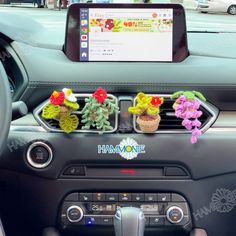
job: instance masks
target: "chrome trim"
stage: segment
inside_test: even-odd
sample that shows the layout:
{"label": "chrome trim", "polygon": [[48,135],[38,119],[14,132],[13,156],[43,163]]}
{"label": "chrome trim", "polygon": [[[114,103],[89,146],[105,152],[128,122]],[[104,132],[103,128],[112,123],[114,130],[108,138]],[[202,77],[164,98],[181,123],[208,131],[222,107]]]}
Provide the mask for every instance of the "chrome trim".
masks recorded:
{"label": "chrome trim", "polygon": [[[72,223],[76,223],[81,221],[84,215],[82,208],[76,205],[73,205],[69,207],[66,212],[66,216],[68,220]],[[75,220],[71,220],[69,216],[69,211],[72,209],[77,209],[80,213],[81,214],[79,219]]]}
{"label": "chrome trim", "polygon": [[[22,126],[14,125],[10,127],[10,131],[13,132],[47,132],[43,127],[39,126],[26,126],[20,125]],[[212,127],[208,129],[205,133],[222,132],[232,132],[232,133],[236,132],[236,128],[235,126],[229,127],[216,127],[212,126]]]}
{"label": "chrome trim", "polygon": [[[52,132],[63,133],[63,131],[59,129],[51,128],[45,121],[45,120],[40,117],[40,114],[42,110],[45,105],[49,104],[49,99],[48,99],[36,108],[33,112],[33,114],[37,122],[47,131]],[[72,132],[74,133],[100,133],[98,134],[107,133],[114,133],[118,128],[118,113],[116,113],[115,116],[115,125],[113,129],[109,131],[93,130],[76,130]],[[76,94],[74,95],[78,98],[86,98],[91,96],[93,94]],[[110,94],[108,94],[107,97],[113,99],[114,99],[116,105],[118,105],[118,98]],[[78,111],[74,112],[72,113],[74,114],[82,114],[81,110]]]}
{"label": "chrome trim", "polygon": [[10,132],[47,132],[43,127],[39,126],[30,126],[24,125],[26,126],[22,125],[11,125],[10,128]]}
{"label": "chrome trim", "polygon": [[[26,156],[27,161],[30,165],[31,166],[38,169],[47,168],[45,167],[49,166],[52,161],[53,157],[53,153],[51,147],[45,143],[40,141],[38,141],[33,143],[28,147],[27,151]],[[42,146],[47,149],[48,153],[49,153],[49,157],[47,161],[45,163],[41,164],[36,163],[33,161],[31,156],[30,153],[34,147],[38,147],[36,146]]]}
{"label": "chrome trim", "polygon": [[[211,104],[207,102],[204,102],[197,98],[197,99],[201,104],[212,116],[207,123],[201,129],[202,133],[206,132],[208,130],[218,117],[219,111],[216,107]],[[151,132],[154,133],[163,133],[167,134],[169,133],[176,134],[187,133],[191,133],[191,131],[186,130],[182,130],[169,129],[165,130],[158,130],[155,132]],[[135,132],[140,133],[145,133],[143,132],[137,128],[136,121],[136,115],[134,115],[133,118],[133,125]],[[157,96],[166,98],[170,98],[171,96],[171,94],[146,94],[149,96]],[[134,99],[134,103],[133,105],[135,106],[137,97]],[[169,116],[173,115],[175,115],[170,112],[168,114]]]}
{"label": "chrome trim", "polygon": [[212,128],[221,128],[223,127],[228,128],[232,128],[236,127],[236,112],[234,111],[220,111],[220,112],[215,123],[213,124]]}
{"label": "chrome trim", "polygon": [[236,133],[236,127],[231,127],[233,128],[227,127],[219,127],[221,128],[216,127],[212,127],[208,129],[205,133],[209,133],[222,132],[229,132]]}
{"label": "chrome trim", "polygon": [[[183,220],[184,216],[183,210],[179,207],[177,206],[172,206],[167,210],[166,215],[167,218],[170,223],[175,224],[179,223]],[[170,217],[170,213],[172,210],[176,210],[180,211],[181,217],[178,221],[173,221]]]}

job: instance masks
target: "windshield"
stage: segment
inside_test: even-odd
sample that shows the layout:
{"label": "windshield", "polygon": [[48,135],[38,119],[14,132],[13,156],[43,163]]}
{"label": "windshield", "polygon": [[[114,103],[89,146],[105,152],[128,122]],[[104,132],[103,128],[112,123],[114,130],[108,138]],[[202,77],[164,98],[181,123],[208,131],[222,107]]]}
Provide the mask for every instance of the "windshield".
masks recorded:
{"label": "windshield", "polygon": [[[183,5],[186,11],[187,27],[188,32],[236,32],[236,0],[173,0],[162,2],[163,3],[178,3]],[[46,29],[63,31],[65,30],[66,16],[67,10],[70,4],[79,2],[79,0],[68,0],[70,1],[62,0],[57,1],[55,0],[0,0],[0,12],[11,12],[23,15],[26,15],[41,23]],[[134,3],[138,0],[113,0],[114,3]],[[110,3],[112,0],[94,0],[94,2],[101,3],[101,2]],[[152,3],[160,3],[160,1],[152,0]]]}

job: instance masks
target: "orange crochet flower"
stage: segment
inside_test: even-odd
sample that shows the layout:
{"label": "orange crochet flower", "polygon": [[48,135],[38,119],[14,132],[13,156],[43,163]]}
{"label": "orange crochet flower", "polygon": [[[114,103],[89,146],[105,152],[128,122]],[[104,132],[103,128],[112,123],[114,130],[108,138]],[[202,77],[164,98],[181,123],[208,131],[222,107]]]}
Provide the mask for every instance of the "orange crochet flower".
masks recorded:
{"label": "orange crochet flower", "polygon": [[60,105],[64,102],[65,96],[66,95],[62,92],[60,92],[54,91],[50,97],[50,100],[51,104],[56,105]]}

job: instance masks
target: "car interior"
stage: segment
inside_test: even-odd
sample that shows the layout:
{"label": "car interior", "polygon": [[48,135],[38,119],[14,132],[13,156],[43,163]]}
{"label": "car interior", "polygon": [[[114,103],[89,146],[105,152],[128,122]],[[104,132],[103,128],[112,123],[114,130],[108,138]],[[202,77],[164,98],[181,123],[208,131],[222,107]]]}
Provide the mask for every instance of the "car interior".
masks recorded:
{"label": "car interior", "polygon": [[24,15],[0,14],[0,199],[0,235],[7,236],[183,236],[236,236],[236,157],[236,33],[187,31],[184,7],[177,4],[72,4],[68,10],[65,33],[45,30],[38,22]]}

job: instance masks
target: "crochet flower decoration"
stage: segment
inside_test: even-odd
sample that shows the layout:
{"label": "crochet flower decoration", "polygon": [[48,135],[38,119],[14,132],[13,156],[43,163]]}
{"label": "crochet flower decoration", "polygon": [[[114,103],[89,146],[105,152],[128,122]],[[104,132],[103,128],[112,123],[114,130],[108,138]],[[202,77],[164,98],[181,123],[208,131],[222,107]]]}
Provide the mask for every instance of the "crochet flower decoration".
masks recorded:
{"label": "crochet flower decoration", "polygon": [[43,109],[42,113],[42,117],[46,120],[52,119],[58,122],[58,124],[63,131],[67,133],[70,133],[77,129],[79,122],[79,120],[77,116],[72,113],[79,109],[79,105],[77,102],[76,96],[73,93],[71,89],[65,88],[60,92],[56,91],[54,91],[50,97],[49,102]]}
{"label": "crochet flower decoration", "polygon": [[157,131],[161,118],[159,114],[160,112],[160,107],[162,103],[163,105],[164,99],[161,97],[148,95],[142,92],[139,92],[136,97],[136,101],[135,106],[132,106],[128,108],[128,112],[136,116],[136,120],[137,126],[142,132],[147,133],[151,133]]}
{"label": "crochet flower decoration", "polygon": [[50,97],[50,103],[54,105],[61,105],[63,103],[65,98],[65,94],[62,92],[60,92],[54,91]]}
{"label": "crochet flower decoration", "polygon": [[201,118],[202,113],[199,109],[201,104],[199,100],[206,101],[205,97],[200,93],[196,91],[179,91],[181,92],[177,92],[172,95],[172,99],[176,99],[175,104],[174,102],[173,109],[174,107],[176,117],[179,118],[183,119],[182,124],[187,130],[191,131],[192,136],[191,137],[191,143],[194,144],[198,141],[197,140],[198,136],[202,134],[201,129],[200,131],[201,123],[199,120],[200,116]]}
{"label": "crochet flower decoration", "polygon": [[114,99],[110,98],[108,98],[107,93],[103,88],[99,87],[93,94],[91,97],[85,99],[85,105],[82,111],[82,122],[85,125],[81,128],[87,130],[88,130],[92,128],[103,131],[108,131],[113,129],[114,128],[110,125],[109,116],[118,112],[119,112],[119,108],[116,103]]}
{"label": "crochet flower decoration", "polygon": [[70,102],[77,102],[77,98],[76,97],[73,93],[71,89],[65,88],[61,91],[65,94],[65,99],[69,101]]}
{"label": "crochet flower decoration", "polygon": [[151,102],[152,105],[156,107],[157,107],[163,104],[164,100],[163,97],[161,97],[153,96]]}
{"label": "crochet flower decoration", "polygon": [[160,107],[163,103],[164,102],[164,98],[162,97],[155,97],[149,96],[141,92],[137,94],[137,102],[136,106],[128,108],[129,113],[136,115],[143,115],[156,116],[160,111]]}
{"label": "crochet flower decoration", "polygon": [[93,96],[97,101],[99,103],[103,103],[107,98],[107,94],[106,90],[102,89],[104,88],[99,87],[94,93]]}

